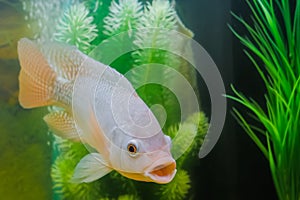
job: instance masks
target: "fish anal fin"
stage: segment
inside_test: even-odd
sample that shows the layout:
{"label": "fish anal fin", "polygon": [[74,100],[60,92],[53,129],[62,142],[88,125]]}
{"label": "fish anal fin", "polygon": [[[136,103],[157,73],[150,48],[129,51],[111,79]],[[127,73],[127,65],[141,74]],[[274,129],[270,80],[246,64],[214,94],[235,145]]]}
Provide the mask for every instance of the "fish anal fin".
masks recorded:
{"label": "fish anal fin", "polygon": [[76,128],[75,122],[73,118],[68,112],[64,111],[55,111],[57,112],[52,112],[48,114],[44,117],[44,120],[52,131],[58,136],[62,137],[62,138],[74,141],[80,141],[81,139]]}
{"label": "fish anal fin", "polygon": [[54,103],[53,97],[54,91],[54,87],[56,80],[56,75],[49,65],[41,52],[36,44],[28,39],[24,38],[18,42],[18,55],[21,67],[21,70],[19,76],[19,101],[21,105],[25,108],[30,108],[43,106],[50,105]]}
{"label": "fish anal fin", "polygon": [[99,153],[90,153],[81,159],[79,163],[77,164],[73,177],[72,176],[71,182],[75,183],[90,182],[94,181],[104,176],[112,171],[112,168],[109,167]]}

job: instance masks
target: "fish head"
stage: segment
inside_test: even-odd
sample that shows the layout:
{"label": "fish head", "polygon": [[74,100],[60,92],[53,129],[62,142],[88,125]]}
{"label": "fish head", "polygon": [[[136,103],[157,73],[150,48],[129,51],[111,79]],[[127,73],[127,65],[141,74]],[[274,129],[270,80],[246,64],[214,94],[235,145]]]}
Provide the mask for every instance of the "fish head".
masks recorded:
{"label": "fish head", "polygon": [[121,85],[124,87],[117,88],[118,92],[115,94],[123,94],[123,96],[117,98],[113,98],[112,103],[112,111],[114,118],[115,127],[112,132],[111,136],[110,155],[110,162],[114,169],[116,170],[124,176],[135,180],[159,183],[168,183],[173,179],[176,173],[176,163],[170,152],[171,144],[171,139],[162,132],[160,124],[151,110],[133,89],[126,92],[124,88],[125,83]]}
{"label": "fish head", "polygon": [[[149,140],[144,142],[146,143],[154,146],[160,143],[160,145],[159,145],[153,149],[148,145],[148,146],[145,144],[145,157],[147,157],[149,161],[149,163],[145,163],[144,174],[143,172],[144,177],[150,178],[151,182],[162,183],[169,183],[174,177],[176,173],[176,162],[172,156],[171,151],[170,153],[171,143],[171,138],[168,136],[161,134],[159,136],[158,134],[158,139],[153,138],[149,138]],[[150,142],[150,140],[154,140],[154,142]],[[155,140],[159,140],[160,141],[155,141]]]}
{"label": "fish head", "polygon": [[153,182],[162,184],[169,183],[174,177],[176,173],[176,162],[172,156],[170,150],[171,145],[171,141],[170,137],[165,135],[161,132],[151,137],[147,138],[129,137],[129,136],[122,140],[121,148],[118,147],[118,145],[113,145],[114,150],[110,151],[111,152],[110,159],[112,165],[114,169],[124,176],[135,180],[149,182]]}

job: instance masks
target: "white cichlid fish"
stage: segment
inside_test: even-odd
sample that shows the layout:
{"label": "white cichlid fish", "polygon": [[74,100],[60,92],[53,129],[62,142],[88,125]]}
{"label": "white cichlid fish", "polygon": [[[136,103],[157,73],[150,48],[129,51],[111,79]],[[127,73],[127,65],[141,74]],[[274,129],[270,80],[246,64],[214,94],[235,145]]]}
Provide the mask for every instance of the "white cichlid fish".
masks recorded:
{"label": "white cichlid fish", "polygon": [[158,122],[151,111],[136,93],[134,89],[127,79],[115,70],[91,58],[79,51],[76,47],[58,43],[52,43],[39,45],[29,39],[23,38],[18,43],[18,54],[21,67],[19,78],[20,87],[19,100],[22,107],[27,108],[46,106],[58,106],[64,109],[47,114],[44,118],[49,127],[59,136],[75,141],[83,141],[92,153],[88,154],[77,164],[72,181],[77,182],[89,182],[99,179],[113,170],[117,171],[124,176],[135,180],[160,183],[168,183],[173,179],[176,173],[176,163],[170,152],[171,140],[169,136],[164,135]]}

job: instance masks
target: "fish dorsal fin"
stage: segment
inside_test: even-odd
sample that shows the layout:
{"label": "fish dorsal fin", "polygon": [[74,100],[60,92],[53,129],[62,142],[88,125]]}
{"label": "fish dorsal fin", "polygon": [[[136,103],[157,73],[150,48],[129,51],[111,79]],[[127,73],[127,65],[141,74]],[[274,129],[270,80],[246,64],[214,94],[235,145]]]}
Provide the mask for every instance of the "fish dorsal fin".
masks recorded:
{"label": "fish dorsal fin", "polygon": [[84,62],[88,57],[84,54],[78,50],[76,46],[73,46],[62,43],[56,42],[52,42],[50,43],[46,43],[41,46],[41,50],[50,65],[58,75],[58,76],[68,80],[70,81],[75,79],[80,69]]}
{"label": "fish dorsal fin", "polygon": [[96,153],[90,153],[81,159],[80,161],[77,165],[73,176],[71,180],[71,182],[75,183],[90,182],[91,182],[100,178],[104,176],[112,171],[112,168],[108,167],[106,163],[100,154]]}
{"label": "fish dorsal fin", "polygon": [[45,121],[49,127],[56,135],[61,137],[65,139],[68,139],[74,141],[80,141],[81,138],[80,137],[76,128],[75,122],[71,115],[68,113],[64,111],[55,111],[57,112],[52,112],[46,115],[44,118]]}

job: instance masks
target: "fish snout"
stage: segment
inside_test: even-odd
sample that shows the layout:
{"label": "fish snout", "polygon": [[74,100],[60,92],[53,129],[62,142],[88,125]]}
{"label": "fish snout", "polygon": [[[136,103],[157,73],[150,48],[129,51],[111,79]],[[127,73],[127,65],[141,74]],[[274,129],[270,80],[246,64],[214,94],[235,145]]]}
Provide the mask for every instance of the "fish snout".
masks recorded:
{"label": "fish snout", "polygon": [[176,161],[172,158],[162,158],[152,164],[145,173],[145,176],[149,177],[152,181],[158,183],[162,184],[169,183],[174,177],[176,173]]}

